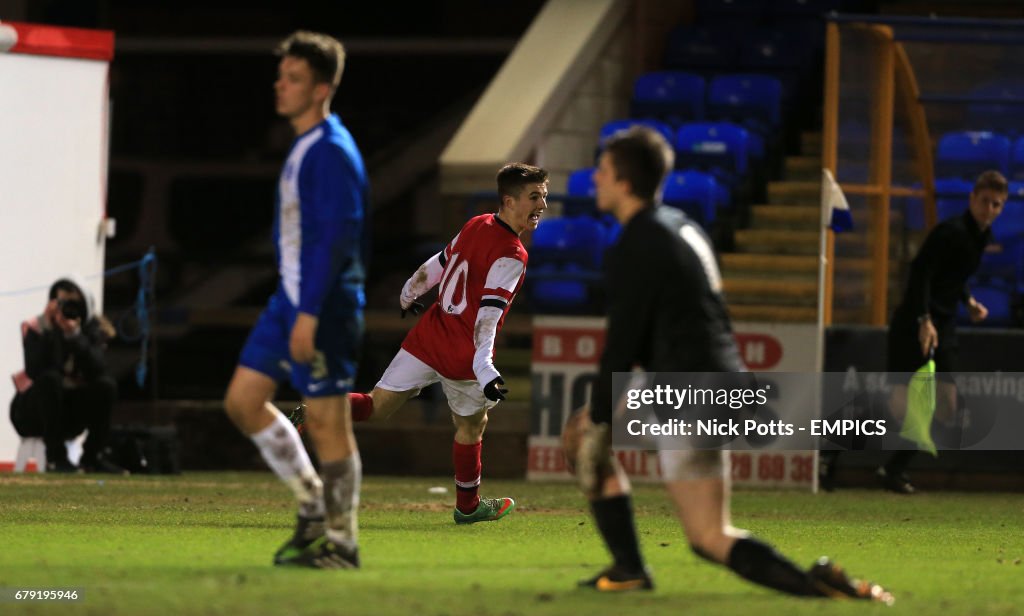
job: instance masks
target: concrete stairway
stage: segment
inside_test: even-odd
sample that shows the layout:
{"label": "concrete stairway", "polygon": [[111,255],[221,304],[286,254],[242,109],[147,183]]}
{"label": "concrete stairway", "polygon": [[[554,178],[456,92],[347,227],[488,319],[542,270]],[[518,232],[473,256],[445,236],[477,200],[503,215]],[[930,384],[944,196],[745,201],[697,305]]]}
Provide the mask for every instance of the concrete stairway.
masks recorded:
{"label": "concrete stairway", "polygon": [[[782,181],[768,182],[766,203],[752,205],[749,228],[735,231],[735,252],[721,254],[724,290],[732,318],[739,321],[755,321],[805,323],[814,322],[817,317],[818,281],[820,175],[821,171],[820,133],[805,133],[802,137],[802,155],[786,157]],[[834,320],[838,322],[863,322],[867,317],[866,304],[871,248],[867,233],[862,231],[835,235],[837,255],[834,283]],[[890,258],[898,257],[898,242],[893,242]],[[893,269],[890,286],[894,286],[897,278]],[[898,213],[894,213],[894,223],[899,225]]]}

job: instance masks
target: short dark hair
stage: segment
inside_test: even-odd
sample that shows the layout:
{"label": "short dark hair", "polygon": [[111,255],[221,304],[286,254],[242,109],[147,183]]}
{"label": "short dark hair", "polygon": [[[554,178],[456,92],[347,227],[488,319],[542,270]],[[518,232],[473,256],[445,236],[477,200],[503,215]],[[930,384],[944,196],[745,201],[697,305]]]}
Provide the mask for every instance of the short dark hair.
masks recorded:
{"label": "short dark hair", "polygon": [[674,165],[674,152],[662,134],[651,128],[638,125],[616,132],[605,141],[603,151],[608,154],[617,179],[628,181],[635,196],[645,201],[654,202],[659,188]]}
{"label": "short dark hair", "polygon": [[499,198],[506,196],[518,198],[524,186],[532,184],[538,184],[548,181],[549,172],[541,168],[523,163],[508,163],[500,169],[496,177]]}
{"label": "short dark hair", "polygon": [[976,194],[981,190],[987,189],[1004,194],[1008,193],[1008,183],[1005,177],[997,170],[987,170],[980,174],[976,180],[972,192]]}
{"label": "short dark hair", "polygon": [[330,84],[333,90],[340,84],[345,62],[345,49],[341,42],[326,34],[300,30],[295,32],[281,42],[275,50],[275,54],[279,56],[291,56],[306,60],[311,68],[316,82]]}
{"label": "short dark hair", "polygon": [[49,299],[51,300],[56,298],[59,290],[68,293],[74,293],[83,298],[84,300],[84,294],[77,284],[66,278],[61,278],[52,284],[49,290]]}

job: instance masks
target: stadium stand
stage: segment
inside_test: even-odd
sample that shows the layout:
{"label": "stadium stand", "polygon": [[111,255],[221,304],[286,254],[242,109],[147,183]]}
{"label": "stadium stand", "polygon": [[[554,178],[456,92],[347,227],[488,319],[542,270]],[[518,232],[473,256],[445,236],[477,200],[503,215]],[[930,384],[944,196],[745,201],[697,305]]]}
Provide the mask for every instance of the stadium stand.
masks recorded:
{"label": "stadium stand", "polygon": [[665,204],[680,209],[708,230],[715,221],[720,189],[718,183],[713,175],[698,171],[673,171],[666,180],[664,187],[663,200]]}
{"label": "stadium stand", "polygon": [[606,246],[605,229],[595,217],[583,215],[558,217],[546,220],[534,231],[530,248],[530,275],[527,280],[527,292],[531,308],[535,311],[567,314],[585,312],[598,300],[596,289],[601,280],[600,267]]}
{"label": "stadium stand", "polygon": [[957,178],[972,180],[985,170],[996,169],[1006,175],[1009,171],[1010,140],[1005,136],[987,131],[965,131],[945,134],[939,141],[936,159],[936,177]]}
{"label": "stadium stand", "polygon": [[636,79],[630,107],[631,118],[656,120],[675,126],[688,121],[703,120],[705,111],[705,94],[706,86],[704,78],[696,74],[678,71],[660,71],[641,75]]}
{"label": "stadium stand", "polygon": [[725,184],[736,189],[748,176],[750,156],[750,133],[742,127],[728,122],[701,122],[682,125],[677,133],[674,142],[676,153],[676,168],[681,170],[690,169],[699,169],[710,173]]}

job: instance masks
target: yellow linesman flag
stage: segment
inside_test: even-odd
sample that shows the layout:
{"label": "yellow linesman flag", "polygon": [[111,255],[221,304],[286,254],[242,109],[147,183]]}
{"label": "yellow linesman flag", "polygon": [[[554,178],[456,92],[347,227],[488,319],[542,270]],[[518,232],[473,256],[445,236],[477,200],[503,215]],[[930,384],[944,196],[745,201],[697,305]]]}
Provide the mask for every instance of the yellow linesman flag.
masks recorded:
{"label": "yellow linesman flag", "polygon": [[930,429],[936,406],[936,375],[934,358],[930,360],[912,375],[907,390],[907,410],[900,436],[906,439],[917,443],[919,450],[926,451],[937,457],[937,449],[931,437]]}

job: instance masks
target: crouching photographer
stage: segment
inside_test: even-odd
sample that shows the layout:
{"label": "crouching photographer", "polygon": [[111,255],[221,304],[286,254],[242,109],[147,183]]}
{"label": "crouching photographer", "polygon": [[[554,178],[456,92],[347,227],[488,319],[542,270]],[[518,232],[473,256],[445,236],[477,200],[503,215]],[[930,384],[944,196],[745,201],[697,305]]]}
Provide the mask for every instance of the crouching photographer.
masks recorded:
{"label": "crouching photographer", "polygon": [[73,472],[79,469],[69,461],[65,442],[88,430],[80,461],[80,468],[87,472],[125,472],[110,461],[104,452],[110,432],[111,414],[117,395],[117,384],[106,372],[104,357],[106,342],[116,334],[108,319],[95,313],[95,303],[87,288],[72,278],[60,278],[49,289],[49,300],[42,314],[23,322],[21,326],[24,356],[24,370],[14,375],[16,394],[11,404],[11,422],[21,437],[42,437],[45,445],[48,471]]}

